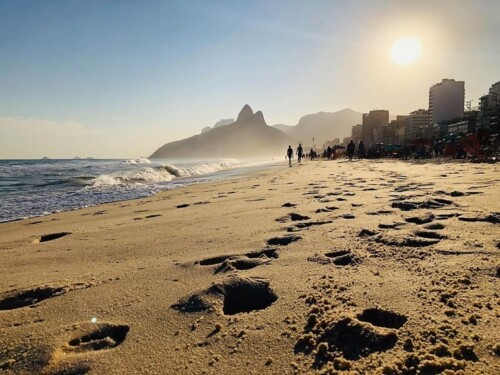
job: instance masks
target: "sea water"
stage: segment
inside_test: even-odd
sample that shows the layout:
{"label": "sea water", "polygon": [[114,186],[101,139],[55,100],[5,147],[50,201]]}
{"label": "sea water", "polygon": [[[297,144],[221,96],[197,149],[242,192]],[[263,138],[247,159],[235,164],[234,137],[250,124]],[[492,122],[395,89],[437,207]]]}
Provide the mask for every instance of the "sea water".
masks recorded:
{"label": "sea water", "polygon": [[45,215],[56,212],[71,210],[103,203],[150,196],[160,191],[176,188],[190,184],[223,179],[248,166],[261,166],[268,163],[261,161],[243,162],[232,159],[201,161],[183,161],[151,160],[141,157],[140,159],[120,160],[77,159],[65,160],[0,160],[0,222],[8,221]]}

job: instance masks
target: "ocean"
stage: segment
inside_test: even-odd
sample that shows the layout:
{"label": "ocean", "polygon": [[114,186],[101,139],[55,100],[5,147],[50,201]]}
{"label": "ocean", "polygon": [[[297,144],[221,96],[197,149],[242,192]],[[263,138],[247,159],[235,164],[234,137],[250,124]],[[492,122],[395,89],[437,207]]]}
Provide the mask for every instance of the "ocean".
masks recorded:
{"label": "ocean", "polygon": [[248,161],[244,162],[232,159],[201,161],[151,160],[144,158],[124,160],[108,160],[86,159],[56,160],[49,159],[35,160],[0,160],[0,222],[15,220],[46,215],[52,213],[86,207],[104,203],[150,196],[158,192],[197,183],[224,179],[230,176],[267,165],[271,161]]}

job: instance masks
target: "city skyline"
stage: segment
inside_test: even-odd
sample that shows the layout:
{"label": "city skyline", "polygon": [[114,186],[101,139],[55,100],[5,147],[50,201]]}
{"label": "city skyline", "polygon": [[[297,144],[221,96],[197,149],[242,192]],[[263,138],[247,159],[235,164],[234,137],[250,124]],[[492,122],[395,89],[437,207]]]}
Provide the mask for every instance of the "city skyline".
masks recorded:
{"label": "city skyline", "polygon": [[[0,2],[0,13],[8,16],[0,26],[0,47],[4,53],[0,65],[0,158],[75,157],[137,157],[147,155],[162,144],[191,136],[222,119],[234,117],[245,103],[262,110],[269,125],[281,123],[295,126],[301,116],[319,111],[332,112],[347,108],[364,113],[374,109],[387,109],[392,116],[405,115],[419,108],[427,108],[429,88],[445,78],[465,81],[465,100],[476,106],[498,77],[497,63],[500,59],[500,47],[495,39],[500,29],[495,15],[500,11],[500,3],[493,1],[456,1],[405,3],[390,1],[367,3],[350,3],[315,1],[307,5],[293,1],[272,3],[257,1],[238,3],[217,1],[206,4],[200,1],[176,2],[151,2],[147,4],[87,2],[85,6],[74,2]],[[409,65],[400,65],[391,60],[391,45],[404,36],[421,40],[421,54]]]}

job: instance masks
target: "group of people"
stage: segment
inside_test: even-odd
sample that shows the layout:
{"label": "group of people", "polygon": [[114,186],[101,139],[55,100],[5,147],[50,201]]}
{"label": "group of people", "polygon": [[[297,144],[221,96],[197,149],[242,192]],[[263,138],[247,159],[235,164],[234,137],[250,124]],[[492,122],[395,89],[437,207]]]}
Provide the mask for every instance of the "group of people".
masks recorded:
{"label": "group of people", "polygon": [[[298,147],[297,146],[296,154],[298,158],[298,163],[300,164],[302,159],[304,155],[303,149],[300,143]],[[291,146],[290,144],[287,150],[287,156],[289,161],[289,165],[290,167],[292,166],[291,161],[294,155],[294,152]]]}
{"label": "group of people", "polygon": [[[303,157],[309,156],[312,161],[317,157],[317,153],[312,148],[308,155],[304,154],[303,146],[300,143],[296,150],[295,155],[297,155],[299,165]],[[355,143],[351,140],[347,147],[347,153],[350,161],[352,161],[356,148]],[[335,159],[335,148],[328,146],[324,152],[322,156],[328,159]],[[358,146],[358,156],[361,160],[365,157],[365,146],[361,140]],[[291,161],[294,157],[294,151],[290,144],[287,150],[286,156],[288,159],[290,168],[292,165]]]}
{"label": "group of people", "polygon": [[[351,140],[346,149],[349,159],[351,162],[353,158],[356,150],[356,147],[353,141],[354,140]],[[359,145],[358,146],[358,155],[359,159],[363,159],[365,156],[366,150],[363,141],[360,141]]]}
{"label": "group of people", "polygon": [[[497,154],[500,147],[500,136],[497,134],[492,134],[488,132],[479,132],[470,134],[454,136],[454,138],[437,140],[426,139],[404,145],[394,144],[385,145],[381,143],[374,144],[367,148],[361,140],[357,146],[352,139],[345,149],[346,155],[351,162],[356,155],[359,159],[376,159],[384,157],[399,158],[405,160],[412,158],[419,159],[425,159],[430,158],[434,155],[437,158],[441,158],[452,157],[457,159],[474,158],[490,158]],[[316,159],[319,155],[311,148],[310,153],[305,153],[300,143],[295,152],[298,158],[299,165],[303,159],[308,157],[312,160]],[[336,159],[336,150],[345,148],[338,146],[328,146],[319,156],[325,159]],[[287,150],[287,155],[289,162],[289,166],[291,166],[291,161],[294,157],[294,151],[290,145]]]}

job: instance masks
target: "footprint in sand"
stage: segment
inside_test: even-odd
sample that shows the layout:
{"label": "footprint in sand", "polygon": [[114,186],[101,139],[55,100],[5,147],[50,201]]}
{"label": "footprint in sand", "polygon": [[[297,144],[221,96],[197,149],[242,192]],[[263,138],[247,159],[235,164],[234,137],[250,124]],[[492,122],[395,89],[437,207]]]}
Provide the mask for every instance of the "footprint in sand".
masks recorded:
{"label": "footprint in sand", "polygon": [[226,315],[233,315],[241,313],[247,313],[259,310],[265,309],[270,306],[279,298],[270,286],[270,282],[266,279],[253,277],[249,278],[242,278],[238,276],[231,276],[221,282],[183,298],[170,307],[183,313],[184,312],[219,311]]}
{"label": "footprint in sand", "polygon": [[349,250],[338,250],[336,251],[328,252],[322,255],[317,255],[313,257],[309,257],[307,260],[312,262],[316,262],[322,264],[332,264],[339,266],[346,266],[351,265],[351,266],[359,264],[361,260]]}
{"label": "footprint in sand", "polygon": [[333,222],[332,220],[328,220],[326,221],[304,222],[295,224],[287,228],[287,232],[294,232],[309,228],[313,226],[317,226],[322,225],[329,224]]}
{"label": "footprint in sand", "polygon": [[461,216],[458,218],[460,221],[473,222],[486,222],[494,224],[500,224],[500,213],[494,213],[490,214],[482,216],[483,215],[473,216]]}
{"label": "footprint in sand", "polygon": [[191,206],[188,204],[180,204],[182,205],[177,205],[176,208],[181,209],[181,208],[185,208]]}
{"label": "footprint in sand", "polygon": [[424,227],[425,229],[432,230],[441,230],[445,228],[446,227],[442,224],[438,223],[432,223],[425,226]]}
{"label": "footprint in sand", "polygon": [[358,320],[370,323],[375,326],[387,328],[400,329],[407,321],[407,317],[401,314],[393,312],[388,310],[384,310],[379,308],[367,308],[362,313],[357,315]]}
{"label": "footprint in sand", "polygon": [[446,236],[441,234],[433,231],[416,231],[414,234],[418,237],[430,239],[445,239],[448,237]]}
{"label": "footprint in sand", "polygon": [[210,266],[217,265],[214,271],[215,275],[217,273],[241,270],[247,270],[271,262],[273,258],[278,258],[277,249],[265,249],[260,251],[250,252],[243,255],[225,255],[208,258],[194,263],[203,266]]}
{"label": "footprint in sand", "polygon": [[363,229],[359,232],[358,236],[361,237],[370,237],[375,235],[379,233],[376,231],[371,230],[367,229]]}
{"label": "footprint in sand", "polygon": [[323,198],[325,199],[318,199],[318,202],[321,203],[328,203],[332,202],[332,200],[327,198]]}
{"label": "footprint in sand", "polygon": [[434,214],[430,213],[427,213],[419,216],[415,216],[406,218],[405,219],[406,222],[415,224],[419,225],[431,223],[435,218]]}
{"label": "footprint in sand", "polygon": [[311,218],[308,216],[303,215],[296,213],[291,213],[286,215],[285,215],[276,219],[275,220],[275,221],[283,223],[291,221],[297,221],[308,220]]}
{"label": "footprint in sand", "polygon": [[337,210],[340,208],[333,206],[326,206],[328,207],[318,209],[317,208],[316,213],[329,212],[334,212],[332,211]]}
{"label": "footprint in sand", "polygon": [[349,219],[355,219],[355,215],[351,214],[347,214],[349,213],[341,215],[340,214],[339,218],[347,219],[351,220]]}
{"label": "footprint in sand", "polygon": [[279,237],[274,237],[268,240],[266,244],[273,246],[286,246],[293,242],[303,239],[302,238],[301,236],[293,235],[287,235],[289,236]]}
{"label": "footprint in sand", "polygon": [[425,247],[435,245],[441,241],[438,239],[427,239],[416,237],[409,237],[402,239],[399,237],[394,237],[379,235],[374,237],[374,241],[388,246],[405,247]]}
{"label": "footprint in sand", "polygon": [[395,211],[389,210],[377,210],[379,211],[374,211],[366,212],[367,215],[377,216],[382,215],[390,214],[394,212]]}
{"label": "footprint in sand", "polygon": [[436,198],[422,202],[405,201],[395,202],[391,203],[391,207],[399,209],[403,211],[409,211],[417,209],[436,209],[444,207],[453,204],[453,201],[439,198]]}
{"label": "footprint in sand", "polygon": [[83,353],[91,351],[97,351],[115,348],[124,342],[130,329],[129,325],[120,325],[109,323],[85,323],[76,325],[75,331],[71,333],[72,338],[66,342],[61,349],[64,353]]}
{"label": "footprint in sand", "polygon": [[71,232],[59,232],[55,233],[47,234],[34,239],[33,242],[34,243],[40,243],[52,241],[63,237],[71,234]]}
{"label": "footprint in sand", "polygon": [[360,263],[360,259],[354,255],[351,251],[347,250],[339,250],[341,251],[336,251],[330,252],[323,254],[327,257],[332,259],[333,264],[340,266],[355,265],[359,263]]}
{"label": "footprint in sand", "polygon": [[341,192],[330,192],[325,195],[329,196],[338,196],[342,194]]}
{"label": "footprint in sand", "polygon": [[151,214],[153,215],[149,215],[145,217],[147,219],[154,218],[162,216],[161,214]]}
{"label": "footprint in sand", "polygon": [[317,195],[319,192],[319,190],[311,190],[311,191],[301,194],[303,195]]}
{"label": "footprint in sand", "polygon": [[399,229],[399,227],[407,225],[405,224],[407,223],[399,222],[395,222],[391,223],[380,223],[378,226],[379,229]]}
{"label": "footprint in sand", "polygon": [[34,306],[43,300],[59,296],[67,292],[67,286],[51,287],[45,286],[47,287],[40,287],[24,290],[8,292],[1,297],[0,302],[0,310],[11,310],[29,306]]}
{"label": "footprint in sand", "polygon": [[[381,352],[386,351],[394,347],[398,340],[396,333],[391,330],[380,328],[370,323],[364,322],[349,316],[337,316],[332,315],[325,318],[322,325],[316,325],[313,335],[313,341],[318,348],[322,346],[326,348],[325,353],[316,353],[316,366],[320,367],[327,361],[322,361],[322,355],[326,355],[329,352],[336,353],[336,357],[341,355],[348,360],[358,360],[375,352]],[[313,353],[313,345],[310,344],[311,340],[306,335],[299,337],[295,345],[295,352],[302,352],[305,354],[309,354]]]}

